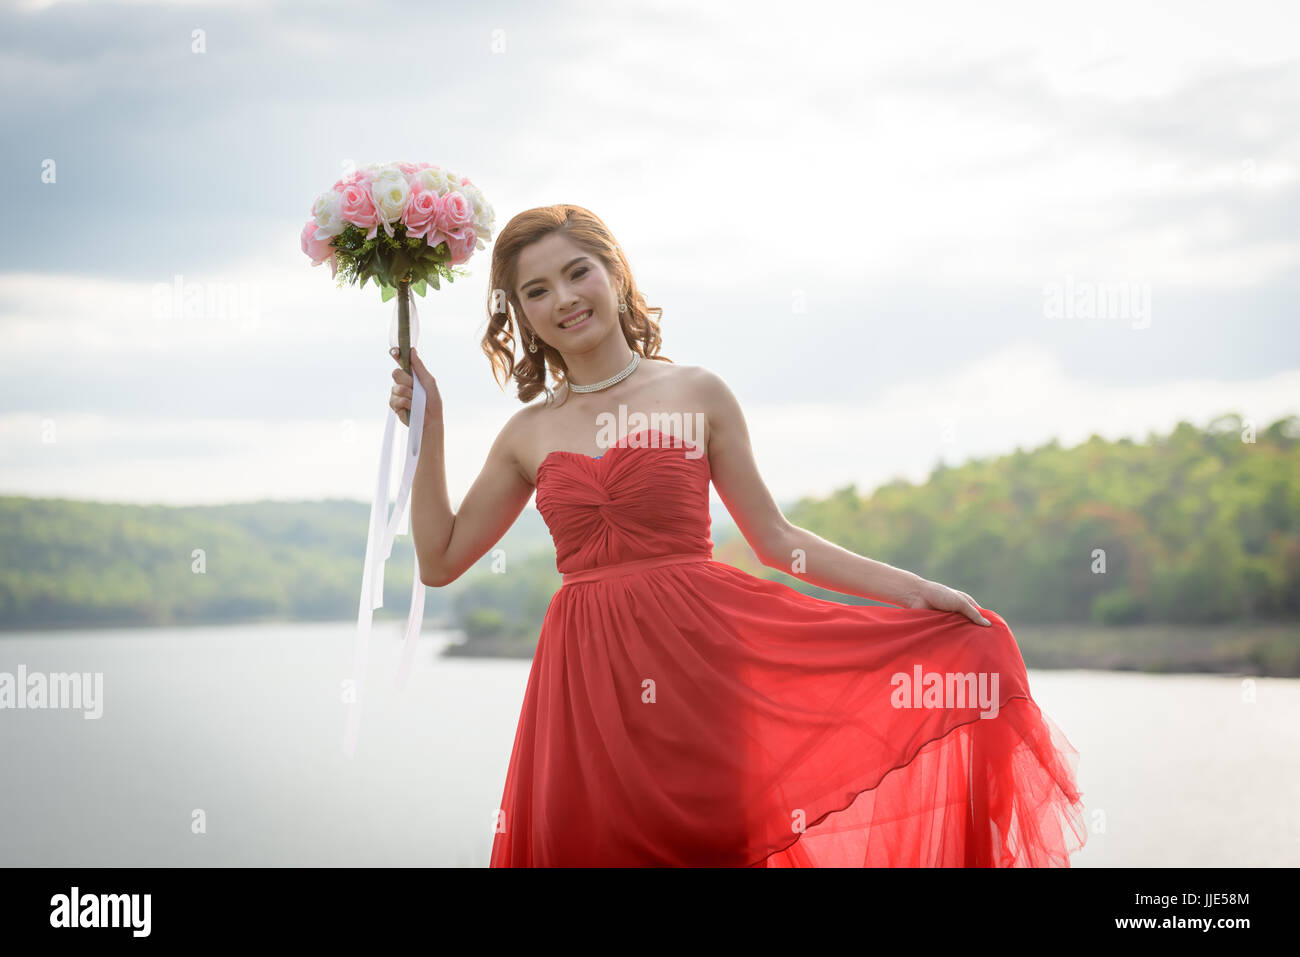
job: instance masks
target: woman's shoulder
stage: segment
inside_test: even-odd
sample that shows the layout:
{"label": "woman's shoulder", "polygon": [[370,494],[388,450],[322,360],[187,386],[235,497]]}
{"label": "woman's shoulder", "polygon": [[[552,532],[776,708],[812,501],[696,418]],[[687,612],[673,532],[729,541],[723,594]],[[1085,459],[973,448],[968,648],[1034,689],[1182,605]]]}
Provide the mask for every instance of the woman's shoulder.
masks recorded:
{"label": "woman's shoulder", "polygon": [[717,396],[730,390],[723,379],[716,373],[705,367],[697,365],[673,364],[673,374],[679,377],[676,381],[684,388],[689,388],[698,396],[702,397]]}
{"label": "woman's shoulder", "polygon": [[[717,374],[702,366],[653,360],[654,375],[680,390],[694,390],[697,395],[712,393],[719,389],[726,389],[726,385]],[[569,393],[562,383],[558,388],[545,395],[536,397],[521,408],[514,412],[503,428],[501,432],[530,431],[536,427],[539,419],[559,411]]]}
{"label": "woman's shoulder", "polygon": [[670,396],[676,404],[707,409],[730,395],[730,390],[720,376],[703,366],[674,362],[653,361],[651,365],[659,385],[666,386],[668,391],[665,395]]}
{"label": "woman's shoulder", "polygon": [[501,435],[513,448],[517,447],[515,440],[522,434],[532,433],[536,428],[539,418],[547,408],[547,403],[543,398],[532,401],[515,411],[509,418],[501,429]]}
{"label": "woman's shoulder", "polygon": [[717,375],[703,366],[672,362],[653,361],[653,366],[658,374],[664,376],[666,381],[678,383],[684,387],[689,386],[707,386],[721,381]]}
{"label": "woman's shoulder", "polygon": [[535,443],[539,428],[538,418],[545,408],[545,400],[534,400],[512,413],[499,431],[496,441],[504,447],[517,472],[526,481],[531,482],[527,464],[533,454],[532,447]]}

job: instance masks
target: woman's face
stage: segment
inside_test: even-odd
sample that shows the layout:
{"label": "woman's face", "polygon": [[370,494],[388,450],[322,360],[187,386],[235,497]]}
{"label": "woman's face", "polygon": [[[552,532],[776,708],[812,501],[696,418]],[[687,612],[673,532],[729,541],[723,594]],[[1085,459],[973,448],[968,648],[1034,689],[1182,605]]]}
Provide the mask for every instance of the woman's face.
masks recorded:
{"label": "woman's face", "polygon": [[[523,307],[528,326],[541,339],[561,352],[582,351],[600,341],[609,329],[618,325],[617,297],[609,276],[600,260],[557,231],[522,249],[519,257],[518,278],[515,295]],[[573,319],[567,328],[561,324]],[[530,339],[525,332],[525,345]]]}

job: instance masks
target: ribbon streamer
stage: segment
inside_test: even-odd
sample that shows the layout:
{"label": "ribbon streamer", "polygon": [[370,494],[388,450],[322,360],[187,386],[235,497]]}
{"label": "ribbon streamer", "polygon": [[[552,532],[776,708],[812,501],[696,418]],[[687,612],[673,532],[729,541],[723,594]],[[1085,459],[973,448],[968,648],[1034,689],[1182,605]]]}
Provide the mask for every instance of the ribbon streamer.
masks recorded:
{"label": "ribbon streamer", "polygon": [[[353,695],[342,747],[345,754],[354,755],[359,733],[374,609],[383,606],[384,564],[390,556],[396,534],[410,534],[410,491],[419,456],[426,394],[412,368],[413,386],[409,421],[417,426],[408,428],[406,450],[398,492],[390,519],[388,512],[392,455],[396,425],[399,421],[397,413],[390,405],[382,441],[378,474],[370,518],[359,605],[353,664]],[[421,580],[418,553],[416,553],[410,607],[403,642],[402,657],[396,678],[396,686],[401,691],[407,683],[422,622],[425,600],[425,587]],[[418,320],[413,296],[409,304],[410,344],[414,349],[418,338]],[[394,331],[398,306],[394,304]],[[395,346],[395,332],[389,336]]]}

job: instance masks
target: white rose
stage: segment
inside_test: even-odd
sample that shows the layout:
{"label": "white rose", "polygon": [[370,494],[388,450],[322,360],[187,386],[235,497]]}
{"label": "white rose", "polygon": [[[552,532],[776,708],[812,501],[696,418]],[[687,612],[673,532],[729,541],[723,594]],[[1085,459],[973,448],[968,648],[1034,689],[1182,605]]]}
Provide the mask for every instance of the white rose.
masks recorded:
{"label": "white rose", "polygon": [[493,209],[476,186],[470,185],[464,185],[459,188],[471,203],[474,211],[473,222],[476,234],[483,238],[490,239],[495,217]]}
{"label": "white rose", "polygon": [[433,179],[436,183],[439,194],[444,195],[450,190],[458,188],[459,178],[449,171],[443,169],[435,171]]}
{"label": "white rose", "polygon": [[415,174],[414,183],[418,183],[422,189],[431,192],[435,195],[440,195],[445,187],[445,181],[440,170],[432,168],[425,168],[420,170]]}
{"label": "white rose", "polygon": [[390,224],[398,221],[404,213],[409,197],[409,187],[403,174],[395,166],[378,172],[371,186],[372,199],[380,219]]}
{"label": "white rose", "polygon": [[341,195],[332,189],[320,194],[313,205],[312,212],[313,217],[318,227],[316,238],[321,239],[338,235],[346,228],[347,223],[341,215]]}

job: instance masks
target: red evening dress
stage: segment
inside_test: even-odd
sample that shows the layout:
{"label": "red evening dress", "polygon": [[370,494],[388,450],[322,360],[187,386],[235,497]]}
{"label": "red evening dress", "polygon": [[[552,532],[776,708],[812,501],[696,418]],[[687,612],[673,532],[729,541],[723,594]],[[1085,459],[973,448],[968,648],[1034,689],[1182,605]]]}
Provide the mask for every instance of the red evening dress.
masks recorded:
{"label": "red evening dress", "polygon": [[709,508],[710,465],[697,446],[656,429],[641,429],[598,457],[565,451],[550,452],[537,471],[536,503],[553,537],[563,583],[548,605],[526,687],[492,844],[490,866],[1069,866],[1069,855],[1086,841],[1075,749],[1031,698],[1023,657],[1007,624],[995,611],[980,608],[992,626],[980,626],[961,613],[871,605],[853,606],[822,600],[713,560]]}

